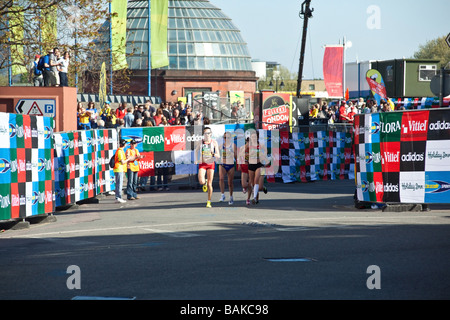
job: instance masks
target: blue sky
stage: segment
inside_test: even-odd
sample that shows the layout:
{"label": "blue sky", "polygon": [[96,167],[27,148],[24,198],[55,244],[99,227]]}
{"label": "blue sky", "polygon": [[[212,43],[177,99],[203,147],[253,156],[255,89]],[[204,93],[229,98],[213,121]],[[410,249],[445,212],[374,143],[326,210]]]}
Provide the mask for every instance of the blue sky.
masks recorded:
{"label": "blue sky", "polygon": [[[306,46],[304,72],[304,79],[323,78],[322,65],[324,45],[342,43],[344,37],[353,44],[346,51],[346,62],[396,59],[411,58],[420,45],[450,32],[450,24],[448,16],[450,9],[450,1],[446,0],[409,1],[404,0],[312,0],[313,18],[309,20],[308,36]],[[298,72],[300,49],[303,21],[299,17],[302,0],[209,0],[212,4],[220,8],[234,23],[241,31],[243,38],[247,43],[252,58],[267,61],[276,61],[294,73]]]}

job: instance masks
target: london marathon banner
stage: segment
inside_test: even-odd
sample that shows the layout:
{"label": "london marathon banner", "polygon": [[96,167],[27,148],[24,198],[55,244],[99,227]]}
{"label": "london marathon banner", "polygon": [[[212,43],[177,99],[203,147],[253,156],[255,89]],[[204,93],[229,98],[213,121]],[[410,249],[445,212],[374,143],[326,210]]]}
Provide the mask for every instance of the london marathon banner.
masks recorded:
{"label": "london marathon banner", "polygon": [[28,217],[53,212],[55,207],[54,199],[53,142],[53,118],[6,113],[0,113],[0,220],[5,220]]}
{"label": "london marathon banner", "polygon": [[286,93],[282,93],[262,92],[262,129],[268,130],[281,129],[287,130],[292,123],[292,96]]}
{"label": "london marathon banner", "polygon": [[324,80],[327,92],[329,97],[338,98],[343,98],[343,72],[344,64],[343,66],[344,49],[343,45],[336,45],[334,46],[330,45],[325,47],[323,62],[323,70]]}
{"label": "london marathon banner", "polygon": [[415,111],[393,112],[359,115],[355,117],[354,130],[357,197],[359,201],[394,203],[450,203],[450,109],[429,109]]}

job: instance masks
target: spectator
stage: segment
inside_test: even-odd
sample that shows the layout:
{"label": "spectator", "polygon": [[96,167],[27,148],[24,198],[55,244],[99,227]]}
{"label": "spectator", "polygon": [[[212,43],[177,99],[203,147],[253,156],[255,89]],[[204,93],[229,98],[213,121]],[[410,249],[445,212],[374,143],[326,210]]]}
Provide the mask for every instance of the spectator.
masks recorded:
{"label": "spectator", "polygon": [[79,115],[83,106],[81,102],[78,102],[77,105],[77,128],[78,130],[80,126],[79,125],[80,121],[79,120]]}
{"label": "spectator", "polygon": [[115,193],[116,203],[125,203],[126,201],[122,199],[123,179],[124,174],[127,170],[127,162],[136,160],[133,158],[127,158],[127,157],[123,149],[126,145],[126,140],[121,139],[119,143],[119,147],[114,155],[115,159],[115,165],[113,169],[115,178]]}
{"label": "spectator", "polygon": [[[190,126],[193,122],[192,108],[188,105],[186,105],[185,112],[186,113],[182,116],[182,120],[181,122],[183,125]],[[184,119],[184,123],[183,121]]]}
{"label": "spectator", "polygon": [[233,105],[231,111],[231,118],[236,119],[238,118],[238,107],[237,105]]}
{"label": "spectator", "polygon": [[98,119],[97,122],[97,129],[105,129],[105,124],[104,120],[100,119]]}
{"label": "spectator", "polygon": [[112,112],[110,104],[110,101],[106,101],[100,113],[100,116],[102,120],[106,122],[108,116],[110,116],[111,112]]}
{"label": "spectator", "polygon": [[125,119],[119,119],[121,118],[117,119],[116,118],[116,123],[115,127],[118,128],[124,128],[125,121],[123,120]]}
{"label": "spectator", "polygon": [[92,101],[91,100],[88,104],[88,106],[87,110],[92,110],[90,111],[96,110],[95,103]]}
{"label": "spectator", "polygon": [[342,122],[347,122],[348,120],[346,108],[345,102],[342,102],[340,107],[339,108],[339,121]]}
{"label": "spectator", "polygon": [[114,128],[116,127],[116,123],[117,119],[115,115],[115,111],[113,111],[111,110],[108,116],[106,116],[105,124],[106,128]]}
{"label": "spectator", "polygon": [[391,107],[390,107],[389,103],[385,102],[382,104],[382,108],[381,111],[383,112],[387,112],[391,111]]}
{"label": "spectator", "polygon": [[91,129],[90,119],[91,115],[91,113],[87,111],[86,111],[84,107],[81,107],[80,111],[78,115],[79,119],[79,129],[82,130],[86,130]]}
{"label": "spectator", "polygon": [[44,85],[43,72],[37,68],[41,56],[37,54],[36,56],[35,54],[35,59],[32,66],[33,81],[33,85],[36,86],[42,86]]}
{"label": "spectator", "polygon": [[241,118],[245,118],[247,117],[246,112],[245,106],[239,101],[237,102],[238,110],[238,117]]}
{"label": "spectator", "polygon": [[159,126],[169,126],[169,124],[165,116],[162,116],[161,119],[161,124],[160,122]]}
{"label": "spectator", "polygon": [[180,111],[180,116],[184,116],[186,115],[186,111],[189,106],[189,105],[183,103],[183,107]]}
{"label": "spectator", "polygon": [[51,71],[53,74],[55,80],[55,84],[54,85],[58,87],[60,84],[60,80],[58,68],[60,65],[61,64],[57,61],[60,59],[60,52],[58,48],[54,48],[53,51],[53,52],[50,56],[50,63]]}
{"label": "spectator", "polygon": [[125,115],[123,119],[124,119],[125,123],[125,127],[132,127],[135,120],[133,112],[133,108],[132,107],[128,107],[127,109],[127,113]]}
{"label": "spectator", "polygon": [[95,103],[91,101],[91,102],[88,103],[87,111],[91,113],[90,121],[92,130],[93,129],[96,129],[98,126],[97,122],[98,114],[97,110],[95,106]]}
{"label": "spectator", "polygon": [[135,120],[134,127],[142,127],[142,118],[137,119]]}
{"label": "spectator", "polygon": [[357,111],[355,106],[353,106],[350,108],[350,112],[347,115],[347,122],[349,123],[353,123],[354,121],[354,117],[356,113],[357,115]]}
{"label": "spectator", "polygon": [[390,110],[388,111],[393,111],[395,110],[395,106],[394,102],[390,99],[388,98],[387,104],[388,103]]}
{"label": "spectator", "polygon": [[321,110],[320,112],[319,112],[317,117],[321,119],[328,119],[328,112],[327,107],[326,105],[322,105]]}
{"label": "spectator", "polygon": [[153,117],[155,121],[155,126],[159,126],[161,122],[163,116],[163,112],[162,108],[159,108],[158,110],[157,108],[156,115]]}
{"label": "spectator", "polygon": [[155,126],[155,121],[150,111],[148,111],[144,112],[144,114],[143,123],[149,121],[152,123],[152,126]]}
{"label": "spectator", "polygon": [[60,86],[63,87],[67,87],[68,85],[68,77],[67,75],[70,57],[69,53],[66,50],[63,55],[63,56],[58,59],[59,66],[57,69],[58,73],[59,71],[59,76]]}
{"label": "spectator", "polygon": [[169,102],[168,104],[167,102],[163,104],[163,110],[162,108],[163,114],[163,115],[166,119],[170,119],[171,111],[169,107]]}
{"label": "spectator", "polygon": [[336,114],[334,110],[332,109],[334,108],[328,108],[327,113],[327,117],[329,125],[330,124],[332,124],[336,122]]}
{"label": "spectator", "polygon": [[318,105],[316,104],[314,104],[311,109],[310,116],[310,118],[317,118],[319,110]]}
{"label": "spectator", "polygon": [[377,113],[378,111],[378,107],[376,103],[377,102],[373,100],[369,100],[370,103],[371,113]]}
{"label": "spectator", "polygon": [[371,109],[368,104],[364,103],[363,112],[364,113],[369,114],[367,113],[371,113]]}
{"label": "spectator", "polygon": [[[127,164],[127,186],[126,191],[128,200],[136,200],[140,198],[137,196],[138,186],[139,161],[139,160],[143,158],[144,156],[140,154],[138,150],[135,147],[137,143],[135,140],[131,140],[130,144],[130,148],[126,152],[126,158],[130,159]],[[123,120],[124,119],[118,119]]]}
{"label": "spectator", "polygon": [[[358,105],[358,109],[359,107],[360,111],[364,110],[364,109],[366,105],[364,101],[364,98],[359,98]],[[364,112],[359,112],[362,113]]]}
{"label": "spectator", "polygon": [[154,108],[151,104],[151,101],[149,100],[148,99],[145,103],[146,110],[147,109],[150,113],[151,114],[156,113],[156,111],[155,106]]}
{"label": "spectator", "polygon": [[184,109],[185,109],[185,105],[183,101],[178,101],[178,103],[176,107],[178,109],[180,114],[181,114]]}
{"label": "spectator", "polygon": [[173,112],[172,116],[169,121],[168,121],[170,125],[175,125],[176,121],[179,117],[179,115],[180,111],[176,108],[172,110],[174,111]]}
{"label": "spectator", "polygon": [[142,119],[143,118],[144,108],[145,110],[144,105],[138,105],[138,107],[135,111],[134,113],[135,123],[138,119]]}
{"label": "spectator", "polygon": [[116,109],[116,118],[119,119],[123,119],[125,116],[127,112],[126,110],[127,104],[124,102],[119,105],[119,108]]}
{"label": "spectator", "polygon": [[203,125],[203,123],[202,114],[198,112],[197,112],[195,117],[193,121],[193,125]]}
{"label": "spectator", "polygon": [[53,51],[51,48],[48,52],[48,54],[43,57],[43,65],[44,63],[43,74],[44,86],[48,87],[50,86],[54,86],[56,83],[56,79],[52,71],[51,67],[50,56],[53,55]]}
{"label": "spectator", "polygon": [[149,119],[145,119],[143,123],[143,126],[146,127],[153,127],[153,123],[150,118]]}

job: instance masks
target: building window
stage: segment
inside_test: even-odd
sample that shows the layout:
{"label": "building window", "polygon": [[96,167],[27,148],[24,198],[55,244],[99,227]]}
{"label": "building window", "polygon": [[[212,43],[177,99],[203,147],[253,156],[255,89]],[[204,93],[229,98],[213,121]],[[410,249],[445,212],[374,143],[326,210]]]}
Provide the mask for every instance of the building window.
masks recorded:
{"label": "building window", "polygon": [[315,84],[309,84],[309,90],[313,91],[314,89],[315,91]]}
{"label": "building window", "polygon": [[436,75],[436,71],[437,69],[436,65],[419,65],[419,81],[431,81],[432,78]]}

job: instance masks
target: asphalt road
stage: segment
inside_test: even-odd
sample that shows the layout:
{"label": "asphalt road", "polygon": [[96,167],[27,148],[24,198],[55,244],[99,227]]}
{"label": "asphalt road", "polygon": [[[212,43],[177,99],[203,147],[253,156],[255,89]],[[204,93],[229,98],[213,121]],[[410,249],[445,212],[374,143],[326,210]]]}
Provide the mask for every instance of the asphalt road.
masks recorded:
{"label": "asphalt road", "polygon": [[304,184],[269,184],[269,194],[261,194],[260,204],[246,207],[241,189],[236,181],[234,206],[218,202],[220,194],[216,184],[213,199],[213,208],[206,208],[206,194],[199,190],[180,190],[175,187],[166,192],[148,192],[140,194],[141,199],[121,204],[114,204],[114,196],[101,197],[98,203],[83,204],[76,208],[55,212],[56,222],[32,223],[29,228],[19,230],[7,229],[0,233],[0,300],[35,299],[54,300],[91,299],[95,297],[132,298],[139,300],[253,300],[356,299],[450,299],[450,293],[450,206],[434,206],[427,212],[383,212],[379,210],[355,209],[353,201],[354,181],[327,181]]}

